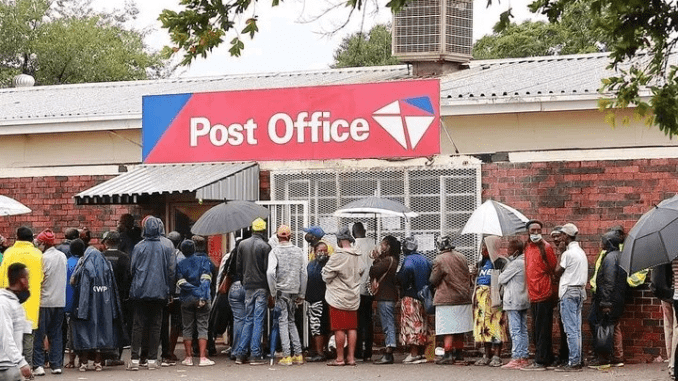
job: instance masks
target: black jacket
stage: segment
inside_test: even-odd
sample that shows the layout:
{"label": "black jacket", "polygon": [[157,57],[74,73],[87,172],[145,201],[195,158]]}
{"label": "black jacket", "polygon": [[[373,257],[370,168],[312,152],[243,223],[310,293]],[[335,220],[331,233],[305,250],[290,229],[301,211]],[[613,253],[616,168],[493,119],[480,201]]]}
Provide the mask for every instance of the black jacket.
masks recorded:
{"label": "black jacket", "polygon": [[242,282],[243,286],[246,290],[263,289],[269,289],[266,274],[268,263],[268,257],[271,247],[264,238],[262,234],[255,233],[249,238],[242,241],[238,247],[237,252],[236,272],[242,274],[243,278]]}
{"label": "black jacket", "polygon": [[650,289],[656,297],[664,301],[672,303],[674,291],[673,286],[673,273],[671,263],[655,267],[651,270],[651,280]]}
{"label": "black jacket", "polygon": [[619,260],[621,253],[618,249],[607,253],[604,258],[597,276],[596,283],[596,292],[593,297],[595,307],[604,308],[608,307],[612,309],[609,316],[609,321],[613,323],[617,321],[622,315],[624,309],[627,286],[627,276],[626,271],[619,266]]}

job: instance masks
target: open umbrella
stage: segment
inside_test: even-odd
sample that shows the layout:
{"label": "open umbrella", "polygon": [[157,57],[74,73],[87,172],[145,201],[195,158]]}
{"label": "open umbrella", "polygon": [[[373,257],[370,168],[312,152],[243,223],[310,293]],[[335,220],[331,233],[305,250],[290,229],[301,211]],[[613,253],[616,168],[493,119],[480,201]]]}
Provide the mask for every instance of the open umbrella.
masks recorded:
{"label": "open umbrella", "polygon": [[268,218],[269,213],[268,209],[253,202],[247,201],[233,200],[235,201],[227,201],[213,207],[203,214],[195,223],[191,229],[192,233],[200,235],[212,235],[223,234],[241,229],[249,226],[257,218]]}
{"label": "open umbrella", "polygon": [[401,203],[388,199],[374,196],[365,198],[359,199],[349,203],[333,213],[334,216],[339,217],[364,217],[387,216],[412,218],[418,216],[419,214],[410,210],[410,209]]}
{"label": "open umbrella", "polygon": [[517,233],[525,230],[525,224],[529,219],[520,212],[513,208],[499,202],[492,200],[487,200],[473,212],[462,230],[460,234],[483,234],[501,236],[513,235]]}
{"label": "open umbrella", "polygon": [[0,216],[6,216],[23,214],[30,213],[31,209],[27,207],[23,204],[9,197],[0,195]]}
{"label": "open umbrella", "polygon": [[620,265],[629,275],[638,271],[670,262],[678,256],[678,208],[678,195],[663,201],[642,216],[630,231],[625,240],[620,261]]}

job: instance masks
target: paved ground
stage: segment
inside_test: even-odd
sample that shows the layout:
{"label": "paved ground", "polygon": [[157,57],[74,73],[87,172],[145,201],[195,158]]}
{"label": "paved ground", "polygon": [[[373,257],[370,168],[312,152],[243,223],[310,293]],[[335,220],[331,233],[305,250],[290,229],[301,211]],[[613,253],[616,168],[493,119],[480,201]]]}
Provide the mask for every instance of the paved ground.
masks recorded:
{"label": "paved ground", "polygon": [[[48,373],[45,377],[37,377],[37,381],[47,381],[51,379],[68,380],[117,380],[144,381],[161,380],[202,381],[219,380],[258,381],[263,380],[288,381],[315,380],[319,381],[400,380],[415,381],[476,380],[489,381],[493,380],[512,381],[550,380],[567,381],[606,381],[610,380],[651,381],[669,381],[665,363],[642,364],[631,365],[606,371],[599,371],[587,369],[579,373],[564,373],[551,371],[537,372],[529,372],[483,367],[440,366],[433,364],[407,365],[399,364],[378,366],[370,363],[360,363],[355,367],[329,367],[322,363],[309,363],[299,366],[286,367],[277,365],[271,367],[266,365],[254,366],[236,364],[223,355],[212,358],[218,364],[210,367],[188,367],[179,365],[150,371],[145,368],[135,372],[126,371],[123,366],[106,368],[101,372],[88,371],[80,372],[76,369],[66,369],[62,376],[54,376]],[[403,356],[399,356],[395,360],[402,360]]]}

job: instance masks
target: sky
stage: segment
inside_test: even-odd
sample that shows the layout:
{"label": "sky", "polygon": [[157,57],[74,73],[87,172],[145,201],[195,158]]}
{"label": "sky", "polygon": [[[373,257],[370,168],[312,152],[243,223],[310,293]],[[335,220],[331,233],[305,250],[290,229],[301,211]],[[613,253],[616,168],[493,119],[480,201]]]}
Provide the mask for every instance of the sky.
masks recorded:
{"label": "sky", "polygon": [[[228,41],[235,37],[235,32],[226,35],[221,46],[213,51],[206,59],[198,58],[188,67],[177,70],[174,77],[195,77],[231,74],[257,73],[325,69],[329,67],[333,61],[333,54],[343,37],[361,30],[367,31],[377,23],[388,23],[391,18],[390,10],[383,5],[388,1],[378,0],[381,9],[375,11],[373,2],[367,1],[369,8],[365,15],[358,13],[353,14],[348,25],[332,35],[326,35],[347,19],[348,9],[341,7],[315,21],[311,20],[322,13],[334,0],[283,0],[278,7],[272,8],[269,0],[260,0],[255,3],[258,20],[259,31],[252,40],[247,36],[241,36],[246,46],[241,57],[231,57],[228,51],[229,47]],[[487,0],[474,0],[474,40],[492,32],[492,26],[498,21],[500,13],[511,7],[517,22],[536,18],[526,7],[533,0],[494,0],[492,6],[486,8]],[[152,30],[146,41],[152,49],[159,50],[170,42],[166,30],[162,29],[157,17],[164,8],[180,11],[179,0],[137,0],[136,4],[140,12],[134,23],[135,28]],[[104,11],[113,8],[123,8],[125,0],[93,0],[95,9]],[[252,16],[252,13],[245,13],[243,20]]]}

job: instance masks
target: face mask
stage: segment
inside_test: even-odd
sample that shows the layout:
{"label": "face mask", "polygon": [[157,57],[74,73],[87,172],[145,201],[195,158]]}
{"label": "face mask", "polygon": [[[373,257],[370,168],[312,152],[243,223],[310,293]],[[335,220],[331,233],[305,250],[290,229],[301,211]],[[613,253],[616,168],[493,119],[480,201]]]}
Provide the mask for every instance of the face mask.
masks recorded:
{"label": "face mask", "polygon": [[29,290],[26,290],[22,291],[14,292],[17,297],[19,300],[20,304],[23,304],[30,296],[30,292]]}
{"label": "face mask", "polygon": [[531,234],[530,236],[530,240],[534,243],[536,243],[543,239],[541,234]]}
{"label": "face mask", "polygon": [[321,255],[317,255],[317,261],[322,264],[326,263],[328,261],[329,257],[330,256],[326,255],[320,254]]}

